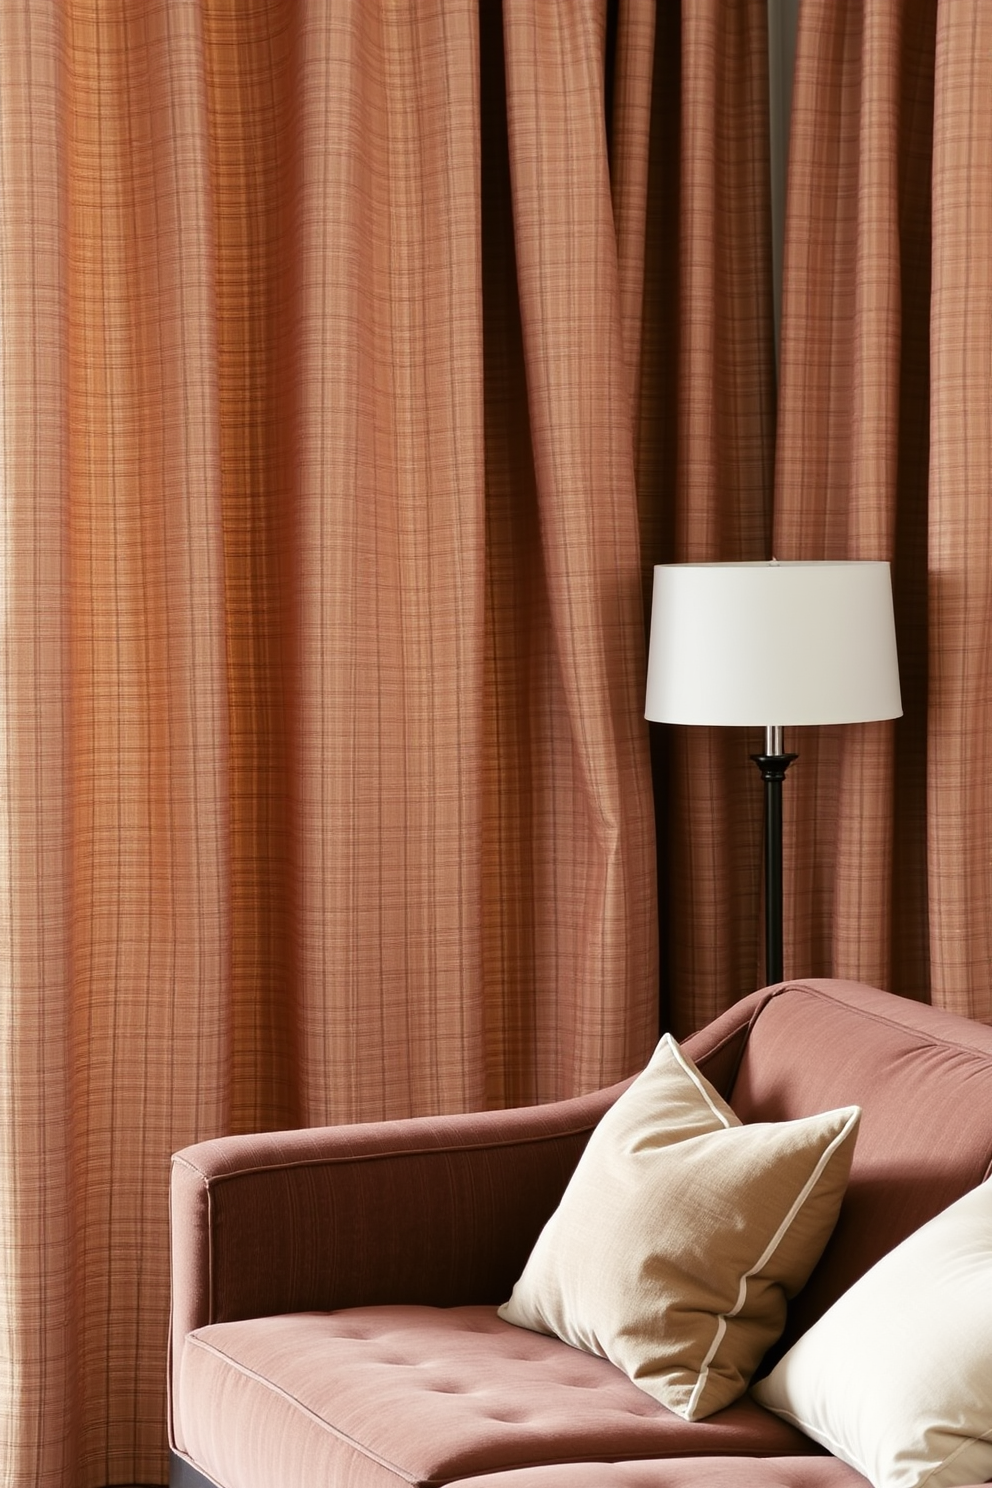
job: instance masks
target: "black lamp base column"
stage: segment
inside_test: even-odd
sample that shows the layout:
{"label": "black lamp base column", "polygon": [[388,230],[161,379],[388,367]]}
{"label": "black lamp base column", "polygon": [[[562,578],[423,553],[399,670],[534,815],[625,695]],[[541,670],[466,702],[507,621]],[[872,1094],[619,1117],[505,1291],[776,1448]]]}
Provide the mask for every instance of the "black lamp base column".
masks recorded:
{"label": "black lamp base column", "polygon": [[[783,868],[782,845],[782,783],[789,765],[797,758],[797,754],[780,752],[750,755],[761,773],[764,784],[765,933],[766,960],[765,981],[769,985],[783,981]],[[774,734],[781,740],[781,729],[775,729]]]}

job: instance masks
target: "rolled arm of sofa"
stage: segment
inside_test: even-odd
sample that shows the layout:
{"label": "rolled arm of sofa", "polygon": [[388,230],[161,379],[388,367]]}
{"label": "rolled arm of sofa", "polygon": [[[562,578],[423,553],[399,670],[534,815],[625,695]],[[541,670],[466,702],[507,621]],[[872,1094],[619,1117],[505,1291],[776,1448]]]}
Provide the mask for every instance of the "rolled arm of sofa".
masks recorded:
{"label": "rolled arm of sofa", "polygon": [[175,1322],[184,1332],[204,1324],[288,1312],[401,1302],[445,1306],[499,1299],[516,1277],[544,1220],[555,1207],[590,1131],[621,1088],[543,1107],[219,1138],[184,1149],[173,1157],[171,1204],[173,1285]]}
{"label": "rolled arm of sofa", "polygon": [[[171,1191],[173,1368],[177,1368],[185,1334],[208,1324],[285,1313],[393,1303],[446,1306],[506,1300],[544,1223],[555,1208],[593,1127],[625,1087],[621,1085],[546,1106],[222,1138],[188,1147],[174,1156]],[[723,1090],[747,1030],[751,998],[686,1043],[688,1050]]]}
{"label": "rolled arm of sofa", "polygon": [[[624,1084],[545,1106],[221,1138],[186,1148],[173,1158],[171,1206],[173,1323],[178,1336],[209,1323],[295,1311],[402,1302],[442,1306],[503,1300],[509,1293],[544,1222],[556,1206],[591,1130],[624,1088]],[[686,1049],[721,1092],[728,1092],[751,1020],[769,995],[756,992],[685,1042]]]}

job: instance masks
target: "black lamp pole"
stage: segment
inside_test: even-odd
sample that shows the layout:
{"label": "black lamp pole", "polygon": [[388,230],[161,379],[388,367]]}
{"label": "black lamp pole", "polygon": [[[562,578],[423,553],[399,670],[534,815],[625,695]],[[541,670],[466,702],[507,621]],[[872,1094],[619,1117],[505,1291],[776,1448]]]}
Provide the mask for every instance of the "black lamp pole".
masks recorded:
{"label": "black lamp pole", "polygon": [[767,726],[765,730],[765,753],[749,756],[758,765],[764,784],[765,930],[766,962],[765,981],[769,985],[783,981],[783,878],[782,855],[782,786],[788,766],[799,756],[784,752],[784,730],[782,726]]}

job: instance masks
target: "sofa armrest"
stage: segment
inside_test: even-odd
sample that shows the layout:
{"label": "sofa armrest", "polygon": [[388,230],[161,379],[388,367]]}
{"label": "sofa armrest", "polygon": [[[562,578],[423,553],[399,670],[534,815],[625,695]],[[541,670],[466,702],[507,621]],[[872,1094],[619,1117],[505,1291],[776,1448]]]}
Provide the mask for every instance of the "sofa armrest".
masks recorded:
{"label": "sofa armrest", "polygon": [[[629,1081],[592,1094],[538,1107],[220,1138],[191,1146],[174,1155],[171,1190],[172,1284],[171,1342],[173,1386],[186,1334],[207,1324],[285,1313],[391,1303],[450,1306],[506,1300],[545,1221],[555,1209],[592,1129]],[[685,1045],[721,1090],[733,1074],[754,999],[746,1000]]]}
{"label": "sofa armrest", "polygon": [[555,1206],[593,1127],[624,1086],[542,1107],[219,1138],[184,1149],[173,1157],[171,1206],[174,1303],[182,1305],[188,1327],[276,1313],[400,1302],[447,1306],[501,1299],[515,1280],[539,1230]]}
{"label": "sofa armrest", "polygon": [[189,1147],[173,1156],[171,1191],[172,1298],[170,1371],[174,1400],[184,1336],[208,1324],[276,1314],[390,1303],[448,1306],[506,1300],[545,1221],[556,1206],[593,1127],[625,1085],[541,1107],[219,1138]]}

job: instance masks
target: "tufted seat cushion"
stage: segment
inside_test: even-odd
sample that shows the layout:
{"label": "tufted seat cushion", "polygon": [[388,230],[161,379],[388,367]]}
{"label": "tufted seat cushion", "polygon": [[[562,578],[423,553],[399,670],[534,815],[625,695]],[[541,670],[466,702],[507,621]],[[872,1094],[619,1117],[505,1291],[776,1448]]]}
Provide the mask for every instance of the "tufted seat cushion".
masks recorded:
{"label": "tufted seat cushion", "polygon": [[[295,1314],[205,1326],[188,1336],[182,1359],[178,1393],[190,1458],[219,1483],[237,1482],[240,1488],[270,1488],[273,1483],[341,1482],[351,1488],[387,1488],[388,1484],[434,1485],[536,1465],[691,1455],[796,1456],[821,1450],[795,1430],[746,1398],[701,1422],[689,1423],[655,1402],[607,1361],[506,1323],[488,1305],[439,1309],[414,1306],[390,1306]],[[811,1479],[816,1488],[834,1488],[834,1479]],[[847,1472],[842,1484],[862,1482]],[[505,1488],[517,1488],[511,1472]],[[532,1488],[545,1488],[539,1475]]]}

